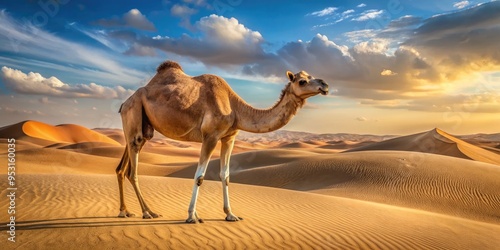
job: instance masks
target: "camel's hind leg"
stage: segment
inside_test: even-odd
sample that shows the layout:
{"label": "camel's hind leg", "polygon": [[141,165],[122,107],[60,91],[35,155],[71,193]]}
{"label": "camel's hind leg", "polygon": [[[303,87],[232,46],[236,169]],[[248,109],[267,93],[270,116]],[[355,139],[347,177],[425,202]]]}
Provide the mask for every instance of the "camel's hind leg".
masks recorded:
{"label": "camel's hind leg", "polygon": [[128,154],[128,149],[126,146],[124,153],[120,162],[116,170],[117,177],[118,181],[120,198],[120,212],[118,216],[119,217],[124,218],[129,217],[133,217],[136,215],[131,213],[126,209],[126,206],[124,201],[123,182],[125,175],[129,176],[130,174],[130,162]]}
{"label": "camel's hind leg", "polygon": [[138,162],[138,158],[140,149],[144,143],[143,142],[139,149],[135,149],[129,146],[130,164],[130,174],[128,178],[132,185],[135,191],[141,207],[143,214],[143,218],[146,219],[157,218],[162,216],[156,213],[155,213],[149,208],[144,200],[144,199],[139,186],[137,172]]}
{"label": "camel's hind leg", "polygon": [[[129,170],[127,167],[125,172],[135,191],[143,213],[143,218],[147,219],[160,217],[161,215],[152,212],[145,202],[139,186],[137,173],[138,167],[138,161],[139,153],[146,141],[152,138],[154,130],[145,114],[140,97],[141,89],[139,89],[136,93],[127,100],[122,106],[121,111],[122,121],[126,142],[126,152],[124,153],[128,155]],[[118,175],[119,186],[122,199],[123,199],[123,175]]]}

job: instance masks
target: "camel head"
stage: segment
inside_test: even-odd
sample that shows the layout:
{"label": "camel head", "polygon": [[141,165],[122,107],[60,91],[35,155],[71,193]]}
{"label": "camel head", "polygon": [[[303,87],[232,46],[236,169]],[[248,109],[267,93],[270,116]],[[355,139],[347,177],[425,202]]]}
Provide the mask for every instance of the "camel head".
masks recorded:
{"label": "camel head", "polygon": [[304,71],[301,71],[295,74],[287,70],[287,76],[290,80],[291,90],[298,98],[305,99],[314,96],[318,94],[327,95],[328,93],[328,84],[324,80],[315,78]]}

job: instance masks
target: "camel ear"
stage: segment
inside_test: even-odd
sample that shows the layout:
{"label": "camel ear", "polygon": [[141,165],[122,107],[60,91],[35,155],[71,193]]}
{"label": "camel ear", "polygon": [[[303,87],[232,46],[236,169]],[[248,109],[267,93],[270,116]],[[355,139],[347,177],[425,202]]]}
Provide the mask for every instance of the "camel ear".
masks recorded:
{"label": "camel ear", "polygon": [[293,82],[295,78],[295,76],[292,72],[288,71],[286,72],[287,76],[291,82]]}

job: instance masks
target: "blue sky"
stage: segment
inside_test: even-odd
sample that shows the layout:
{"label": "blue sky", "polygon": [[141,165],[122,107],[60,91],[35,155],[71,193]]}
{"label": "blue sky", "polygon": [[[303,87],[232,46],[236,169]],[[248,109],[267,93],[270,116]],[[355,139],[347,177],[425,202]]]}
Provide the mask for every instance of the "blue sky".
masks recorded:
{"label": "blue sky", "polygon": [[212,73],[224,77],[238,94],[253,105],[262,108],[273,105],[286,81],[285,72],[304,70],[327,81],[333,90],[328,97],[313,97],[285,129],[325,133],[348,132],[352,133],[401,134],[423,131],[438,127],[453,133],[499,132],[496,125],[500,123],[500,44],[500,1],[437,1],[425,0],[349,1],[260,1],[238,0],[122,1],[32,0],[28,1],[3,1],[0,5],[0,102],[1,126],[29,119],[38,120],[54,124],[75,123],[90,127],[121,127],[121,121],[116,111],[121,103],[137,88],[146,84],[153,75],[158,64],[167,59],[178,61],[189,75]]}

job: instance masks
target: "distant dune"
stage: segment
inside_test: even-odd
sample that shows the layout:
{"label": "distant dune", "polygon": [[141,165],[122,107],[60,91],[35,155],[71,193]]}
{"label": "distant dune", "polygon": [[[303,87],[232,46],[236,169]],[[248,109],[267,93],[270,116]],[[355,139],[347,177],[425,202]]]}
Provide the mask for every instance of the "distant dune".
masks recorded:
{"label": "distant dune", "polygon": [[108,129],[98,128],[99,129],[94,129],[92,130],[101,134],[105,135],[110,138],[118,142],[122,145],[125,145],[125,138],[121,129],[114,129],[106,128]]}
{"label": "distant dune", "polygon": [[298,142],[288,143],[284,142],[286,143],[283,143],[276,147],[281,148],[312,148],[316,146],[317,145],[313,145],[302,142]]}
{"label": "distant dune", "polygon": [[[153,210],[163,214],[163,218],[150,220],[116,218],[119,203],[115,169],[124,151],[123,131],[116,129],[89,129],[72,124],[54,126],[34,121],[27,121],[0,128],[0,165],[7,166],[7,138],[16,138],[16,177],[19,181],[16,217],[16,249],[49,249],[128,248],[216,249],[497,249],[500,243],[500,154],[495,152],[495,135],[468,136],[469,143],[438,129],[395,138],[346,134],[317,135],[303,132],[279,131],[267,136],[242,135],[237,140],[231,162],[230,190],[233,212],[246,219],[236,223],[225,222],[222,207],[222,191],[219,178],[220,164],[218,146],[208,167],[198,202],[198,212],[207,223],[195,225],[184,224],[200,150],[200,143],[173,141],[158,134],[144,146],[139,158],[139,181],[146,200]],[[140,215],[140,209],[131,184],[125,184],[125,197],[129,210]],[[0,196],[7,197],[7,181],[0,183]],[[0,230],[6,231],[7,218],[0,218]],[[7,168],[0,168],[0,178],[6,179]]]}
{"label": "distant dune", "polygon": [[66,124],[55,126],[36,121],[26,121],[0,128],[0,138],[32,139],[30,138],[40,139],[46,141],[74,143],[87,142],[103,142],[115,145],[120,145],[117,141],[113,140],[106,136],[81,126],[72,124]]}
{"label": "distant dune", "polygon": [[347,150],[347,152],[379,150],[397,150],[406,151],[421,152],[444,155],[467,159],[471,159],[488,163],[500,165],[500,155],[471,144],[457,138],[437,128],[426,132],[396,138],[368,145]]}
{"label": "distant dune", "polygon": [[239,133],[238,138],[239,140],[249,142],[276,142],[283,143],[298,142],[302,142],[310,144],[320,144],[324,142],[333,141],[351,141],[359,143],[359,142],[372,141],[379,142],[388,139],[396,137],[392,135],[385,135],[381,136],[377,135],[364,135],[343,133],[331,134],[317,134],[304,132],[281,130],[277,131],[271,132],[263,134],[255,134],[242,131]]}

